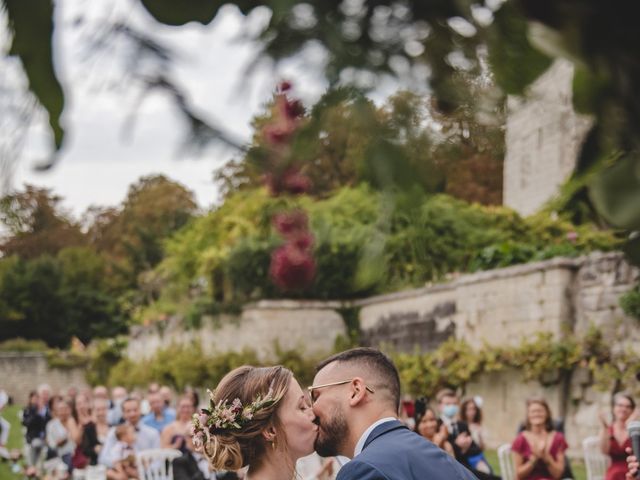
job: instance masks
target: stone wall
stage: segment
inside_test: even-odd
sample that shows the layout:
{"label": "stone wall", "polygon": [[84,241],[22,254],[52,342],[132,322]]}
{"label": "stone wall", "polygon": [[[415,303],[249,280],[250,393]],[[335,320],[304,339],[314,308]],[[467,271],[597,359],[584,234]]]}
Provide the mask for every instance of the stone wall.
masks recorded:
{"label": "stone wall", "polygon": [[[451,336],[464,340],[474,347],[515,345],[539,332],[551,332],[558,341],[569,335],[581,336],[592,326],[598,327],[614,349],[629,349],[640,352],[640,325],[638,320],[626,317],[619,306],[619,296],[632,288],[639,278],[639,270],[628,265],[620,253],[595,254],[575,259],[556,259],[461,276],[445,284],[360,300],[360,321],[364,339],[371,345],[391,344],[398,351],[427,351],[444,338]],[[525,382],[518,371],[510,371],[488,374],[467,385],[465,393],[471,396],[480,395],[484,400],[484,417],[488,433],[487,441],[491,448],[512,440],[519,423],[524,417],[525,398],[541,395],[547,399],[555,416],[565,418],[566,432],[572,455],[579,455],[581,441],[587,436],[596,434],[599,429],[598,412],[610,410],[611,393],[597,391],[591,387],[589,378],[579,368],[571,377],[546,387],[537,382]],[[390,342],[378,333],[394,330]],[[429,397],[437,392],[423,392]]]}
{"label": "stone wall", "polygon": [[343,319],[338,312],[341,304],[337,302],[285,301],[261,301],[245,307],[240,315],[224,315],[204,318],[202,327],[198,329],[185,330],[178,319],[172,319],[166,323],[158,324],[154,327],[138,328],[131,332],[127,355],[133,359],[147,358],[160,348],[165,348],[172,344],[191,344],[195,342],[201,344],[204,352],[211,353],[215,352],[238,351],[248,348],[255,350],[260,359],[269,359],[273,355],[276,342],[283,349],[301,349],[310,355],[321,355],[331,351],[338,336],[347,334]]}
{"label": "stone wall", "polygon": [[50,368],[46,356],[41,353],[26,352],[22,353],[0,352],[0,388],[6,391],[19,406],[27,403],[29,393],[43,383],[50,385],[54,393],[65,392],[71,387],[82,389],[87,387],[84,368]]}
{"label": "stone wall", "polygon": [[[584,332],[593,324],[611,338],[625,338],[632,345],[640,346],[640,331],[637,320],[626,318],[617,301],[621,294],[631,289],[639,275],[638,270],[629,266],[620,253],[594,254],[576,259],[560,258],[461,276],[447,283],[423,288],[370,298],[355,303],[360,306],[360,323],[364,340],[372,346],[390,342],[397,350],[410,352],[417,348],[428,351],[435,339],[440,340],[452,335],[467,342],[474,347],[485,345],[516,345],[526,336],[539,332],[551,332],[557,340],[568,334]],[[414,319],[411,323],[401,319]],[[385,333],[393,330],[392,336]]]}
{"label": "stone wall", "polygon": [[524,97],[510,97],[508,101],[508,115],[506,127],[506,153],[504,165],[503,191],[504,204],[525,215],[535,212],[546,202],[558,193],[558,187],[564,182],[574,169],[580,145],[590,125],[589,119],[574,112],[572,104],[572,89],[573,67],[567,60],[557,60],[552,67],[533,83]]}

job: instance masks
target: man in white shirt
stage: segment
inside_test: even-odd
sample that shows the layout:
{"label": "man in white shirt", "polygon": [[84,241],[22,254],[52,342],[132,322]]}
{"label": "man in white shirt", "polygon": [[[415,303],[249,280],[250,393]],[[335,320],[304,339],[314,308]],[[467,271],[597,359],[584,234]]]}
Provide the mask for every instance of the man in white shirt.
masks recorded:
{"label": "man in white shirt", "polygon": [[[138,399],[129,397],[122,404],[122,410],[125,421],[136,429],[136,438],[134,446],[134,451],[139,452],[160,447],[160,435],[156,430],[141,423],[140,401]],[[115,433],[115,428],[111,428],[108,434],[98,459],[99,463],[109,467],[113,467],[113,451],[117,441]]]}

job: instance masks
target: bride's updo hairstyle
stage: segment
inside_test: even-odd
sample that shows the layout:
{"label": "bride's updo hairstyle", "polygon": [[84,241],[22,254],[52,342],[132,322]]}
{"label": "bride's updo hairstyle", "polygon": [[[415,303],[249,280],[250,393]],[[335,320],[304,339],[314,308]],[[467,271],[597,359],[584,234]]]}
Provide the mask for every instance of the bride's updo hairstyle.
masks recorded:
{"label": "bride's updo hairstyle", "polygon": [[209,408],[203,409],[193,417],[193,439],[196,450],[204,454],[213,470],[237,470],[248,465],[258,465],[267,448],[276,447],[266,441],[262,433],[266,429],[273,426],[279,433],[276,442],[286,448],[286,443],[278,416],[279,403],[286,394],[293,375],[291,371],[281,366],[267,367],[241,366],[228,373],[220,382],[215,391],[211,392]]}

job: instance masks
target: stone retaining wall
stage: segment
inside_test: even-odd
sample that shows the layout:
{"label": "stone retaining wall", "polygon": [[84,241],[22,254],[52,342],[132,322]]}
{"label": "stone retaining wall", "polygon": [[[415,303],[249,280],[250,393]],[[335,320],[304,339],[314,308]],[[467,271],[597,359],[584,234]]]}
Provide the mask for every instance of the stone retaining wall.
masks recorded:
{"label": "stone retaining wall", "polygon": [[45,383],[49,385],[54,393],[65,392],[71,387],[82,389],[88,387],[85,378],[85,369],[81,367],[77,368],[50,368],[45,354],[29,352],[0,352],[0,388],[6,391],[14,400],[15,404],[22,405],[27,403],[29,393],[41,384]]}
{"label": "stone retaining wall", "polygon": [[174,344],[190,344],[196,342],[201,344],[204,352],[208,353],[232,351],[240,351],[247,348],[255,350],[260,359],[268,359],[272,357],[276,343],[284,350],[300,348],[310,355],[321,355],[331,351],[338,336],[346,334],[346,328],[342,318],[338,312],[341,304],[337,302],[307,302],[282,300],[284,301],[261,301],[245,307],[239,316],[225,315],[204,318],[202,327],[198,329],[185,330],[180,321],[174,318],[158,327],[137,328],[132,331],[127,353],[131,359],[140,359],[150,357],[158,349]]}

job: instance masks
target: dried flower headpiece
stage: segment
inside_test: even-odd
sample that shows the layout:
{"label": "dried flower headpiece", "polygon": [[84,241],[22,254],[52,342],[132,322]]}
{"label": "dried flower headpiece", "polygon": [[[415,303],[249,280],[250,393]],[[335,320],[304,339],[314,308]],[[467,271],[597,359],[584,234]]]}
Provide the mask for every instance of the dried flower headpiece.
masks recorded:
{"label": "dried flower headpiece", "polygon": [[201,448],[210,435],[223,431],[234,430],[238,430],[252,420],[256,412],[269,407],[276,403],[277,399],[273,397],[273,391],[270,387],[268,393],[263,397],[259,394],[252,403],[248,405],[243,405],[240,399],[236,398],[229,404],[227,400],[215,402],[213,398],[214,393],[208,390],[209,398],[209,408],[204,408],[198,413],[194,414],[192,421],[191,433],[193,437],[193,442],[196,449]]}

